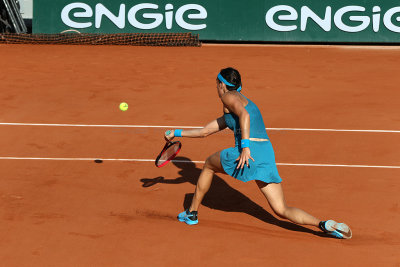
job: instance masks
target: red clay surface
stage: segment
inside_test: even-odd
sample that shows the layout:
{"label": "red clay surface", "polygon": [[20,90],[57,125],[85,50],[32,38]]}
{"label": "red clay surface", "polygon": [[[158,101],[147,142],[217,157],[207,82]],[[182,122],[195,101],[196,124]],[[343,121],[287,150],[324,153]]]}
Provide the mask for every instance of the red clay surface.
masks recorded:
{"label": "red clay surface", "polygon": [[[344,241],[329,238],[310,228],[303,228],[275,218],[266,201],[253,183],[242,183],[226,175],[217,174],[200,210],[200,225],[190,227],[177,221],[176,216],[188,204],[202,165],[186,163],[170,164],[158,170],[152,162],[105,162],[101,164],[84,161],[0,160],[0,266],[298,266],[400,266],[400,202],[400,169],[279,166],[288,204],[302,208],[320,218],[344,221],[352,227],[354,239]],[[200,48],[176,48],[0,45],[0,122],[157,125],[175,125],[200,126],[221,115],[222,109],[215,87],[215,77],[221,67],[232,66],[241,70],[244,86],[243,93],[255,102],[261,110],[267,127],[399,130],[400,78],[396,73],[400,59],[400,49],[384,49],[290,46],[204,46]],[[138,158],[150,159],[155,157],[163,145],[162,134],[165,129],[143,129],[13,126],[0,127],[0,157]],[[364,133],[268,131],[279,163],[295,163],[400,166],[400,133]],[[233,138],[228,130],[205,139],[184,139],[180,159],[205,160],[208,155],[233,144]],[[118,109],[119,102],[126,102],[131,106],[126,113]]]}

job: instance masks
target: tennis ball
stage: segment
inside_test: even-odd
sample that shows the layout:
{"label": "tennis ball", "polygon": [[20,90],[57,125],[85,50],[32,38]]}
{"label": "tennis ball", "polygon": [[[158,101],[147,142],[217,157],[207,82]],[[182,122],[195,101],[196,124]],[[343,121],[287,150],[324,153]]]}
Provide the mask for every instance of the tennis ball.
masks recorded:
{"label": "tennis ball", "polygon": [[121,111],[127,111],[128,109],[128,104],[124,102],[120,103],[119,107]]}

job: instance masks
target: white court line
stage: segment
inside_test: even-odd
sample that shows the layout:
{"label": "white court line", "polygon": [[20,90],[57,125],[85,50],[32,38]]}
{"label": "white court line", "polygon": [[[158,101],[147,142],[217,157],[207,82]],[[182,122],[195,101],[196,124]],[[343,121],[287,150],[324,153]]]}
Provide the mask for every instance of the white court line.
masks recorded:
{"label": "white court line", "polygon": [[[120,159],[98,158],[50,158],[28,157],[0,157],[0,160],[38,160],[61,161],[93,161],[97,160],[108,161],[134,162],[154,162],[154,159]],[[294,166],[317,167],[340,167],[363,168],[374,168],[395,169],[400,169],[400,166],[388,166],[366,165],[356,165],[334,164],[314,164],[292,163],[276,163],[277,165],[286,166]],[[200,161],[178,160],[173,160],[173,162],[184,163],[199,163],[204,164],[204,161]]]}
{"label": "white court line", "polygon": [[[62,127],[94,127],[117,128],[174,128],[191,129],[202,128],[202,126],[178,126],[156,125],[104,125],[82,124],[60,124],[38,123],[0,123],[0,126],[39,126]],[[377,133],[400,133],[400,130],[373,130],[351,129],[323,129],[301,128],[266,128],[266,130],[274,131],[310,131],[333,132],[356,132]]]}

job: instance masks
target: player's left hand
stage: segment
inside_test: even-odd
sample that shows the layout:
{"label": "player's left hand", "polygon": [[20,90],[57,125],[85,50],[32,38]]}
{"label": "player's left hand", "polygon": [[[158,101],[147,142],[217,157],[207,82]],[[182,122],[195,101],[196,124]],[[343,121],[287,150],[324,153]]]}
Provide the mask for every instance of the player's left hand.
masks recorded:
{"label": "player's left hand", "polygon": [[244,149],[243,147],[241,154],[236,160],[237,161],[239,161],[236,169],[243,168],[245,164],[249,167],[249,159],[253,160],[254,163],[254,159],[251,156],[250,152],[250,148],[246,147]]}
{"label": "player's left hand", "polygon": [[168,130],[164,133],[164,137],[166,141],[170,141],[175,137],[174,134],[174,130]]}

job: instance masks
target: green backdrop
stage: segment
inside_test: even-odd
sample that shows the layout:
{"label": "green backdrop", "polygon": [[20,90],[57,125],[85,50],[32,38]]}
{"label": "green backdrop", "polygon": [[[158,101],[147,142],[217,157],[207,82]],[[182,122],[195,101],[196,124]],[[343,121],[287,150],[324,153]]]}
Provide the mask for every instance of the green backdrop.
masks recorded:
{"label": "green backdrop", "polygon": [[351,0],[325,1],[305,0],[301,1],[285,0],[213,0],[204,1],[190,0],[148,1],[126,0],[82,0],[78,1],[66,0],[34,0],[33,33],[58,33],[70,29],[75,29],[81,32],[94,33],[162,32],[190,32],[199,34],[201,40],[238,41],[314,42],[361,42],[396,43],[400,42],[400,1],[386,0]]}

